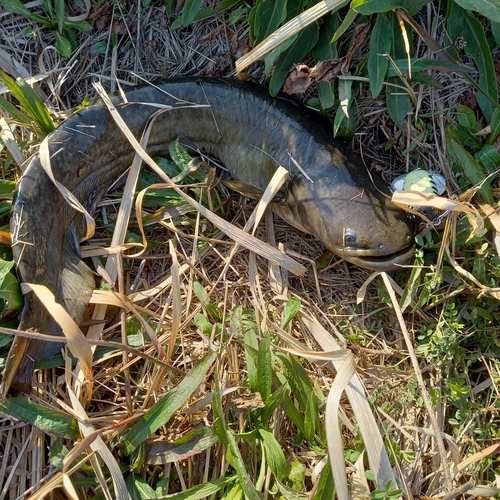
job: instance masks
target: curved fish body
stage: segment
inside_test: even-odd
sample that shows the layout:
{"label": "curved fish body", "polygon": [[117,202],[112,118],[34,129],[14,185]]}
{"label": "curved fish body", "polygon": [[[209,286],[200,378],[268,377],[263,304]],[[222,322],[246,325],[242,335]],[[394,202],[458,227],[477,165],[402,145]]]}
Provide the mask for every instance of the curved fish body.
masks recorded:
{"label": "curved fish body", "polygon": [[[172,109],[161,114],[155,121],[147,149],[150,156],[167,154],[169,142],[181,137],[200,150],[221,159],[243,194],[265,190],[279,164],[292,172],[283,190],[281,202],[273,205],[273,211],[293,226],[314,235],[331,250],[352,263],[369,269],[390,271],[409,261],[413,253],[413,229],[405,214],[390,202],[386,185],[376,176],[371,177],[357,156],[345,144],[331,137],[331,126],[315,113],[285,98],[272,98],[265,89],[256,85],[231,80],[204,78],[181,78],[133,88],[126,92],[129,104],[119,108],[120,114],[138,139],[155,108],[144,103],[170,104]],[[77,322],[81,322],[94,282],[93,273],[80,258],[79,243],[85,233],[83,218],[62,197],[41,166],[39,158],[34,156],[18,185],[18,194],[13,211],[13,250],[22,282],[46,284]],[[75,114],[61,125],[49,138],[52,169],[57,180],[66,186],[90,211],[114,179],[130,166],[135,152],[102,103],[98,103]],[[29,391],[35,359],[51,357],[61,347],[57,344],[26,340],[16,337],[4,376],[3,395],[12,384],[17,390]],[[37,299],[27,293],[20,323],[20,330],[33,329],[44,334],[61,335],[60,328]],[[117,107],[122,100],[117,95],[113,100]],[[188,104],[204,104],[194,108]]]}

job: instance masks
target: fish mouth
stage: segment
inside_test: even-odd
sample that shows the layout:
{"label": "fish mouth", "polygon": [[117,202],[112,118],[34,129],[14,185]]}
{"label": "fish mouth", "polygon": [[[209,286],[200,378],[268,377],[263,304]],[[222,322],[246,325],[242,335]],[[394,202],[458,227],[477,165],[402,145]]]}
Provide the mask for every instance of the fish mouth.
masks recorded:
{"label": "fish mouth", "polygon": [[355,250],[350,249],[348,253],[345,248],[341,254],[346,260],[360,267],[380,272],[385,271],[392,271],[400,269],[404,265],[409,263],[414,256],[415,244],[412,245],[394,253],[380,256],[364,255],[356,255]]}

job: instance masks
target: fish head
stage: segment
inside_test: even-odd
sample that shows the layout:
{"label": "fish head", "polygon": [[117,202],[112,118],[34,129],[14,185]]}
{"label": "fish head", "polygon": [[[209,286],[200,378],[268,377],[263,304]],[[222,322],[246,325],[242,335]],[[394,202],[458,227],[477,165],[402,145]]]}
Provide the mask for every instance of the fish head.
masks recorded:
{"label": "fish head", "polygon": [[355,265],[375,271],[393,271],[410,262],[414,253],[414,224],[407,216],[405,212],[393,204],[382,181],[376,179],[374,184],[370,178],[353,179],[347,170],[338,172],[338,168],[333,174],[329,172],[311,179],[300,176],[293,177],[286,192],[286,203],[295,218],[299,220],[304,229],[318,238],[332,251]]}

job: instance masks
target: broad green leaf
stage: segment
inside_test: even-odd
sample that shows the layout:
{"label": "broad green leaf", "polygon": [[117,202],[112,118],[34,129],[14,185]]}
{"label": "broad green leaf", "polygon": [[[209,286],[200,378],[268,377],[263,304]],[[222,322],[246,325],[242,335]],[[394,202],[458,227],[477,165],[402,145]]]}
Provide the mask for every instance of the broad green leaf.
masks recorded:
{"label": "broad green leaf", "polygon": [[186,0],[183,7],[182,12],[182,24],[186,27],[190,25],[194,20],[196,16],[200,11],[200,7],[203,0]]}
{"label": "broad green leaf", "polygon": [[338,28],[338,17],[337,13],[333,13],[324,18],[323,19],[323,23],[320,28],[320,32],[318,42],[313,49],[312,52],[316,62],[324,60],[328,60],[336,58],[338,55],[337,44],[332,40]]}
{"label": "broad green leaf", "polygon": [[18,0],[0,0],[0,5],[4,6],[4,9],[15,14],[19,14],[41,23],[42,24],[47,27],[50,27],[52,24],[49,20],[43,17],[33,13],[28,9]]}
{"label": "broad green leaf", "polygon": [[242,7],[244,8],[239,8],[232,11],[229,15],[228,21],[230,25],[234,25],[235,24],[241,19],[248,14],[248,8],[246,7]]}
{"label": "broad green leaf", "polygon": [[168,494],[168,500],[202,500],[213,496],[232,483],[235,482],[236,476],[232,475],[233,476],[227,476],[220,479],[211,480],[201,485],[190,488],[176,494]]}
{"label": "broad green leaf", "polygon": [[262,342],[259,344],[257,361],[258,383],[258,390],[260,393],[264,402],[266,402],[271,395],[273,370],[272,369],[272,360],[270,344],[270,338],[269,334],[266,334]]}
{"label": "broad green leaf", "polygon": [[191,163],[193,159],[185,149],[181,145],[178,138],[173,141],[169,143],[169,153],[172,159],[180,169],[179,171],[183,170]]}
{"label": "broad green leaf", "polygon": [[[324,468],[323,468],[316,493],[315,492],[314,500],[330,500],[336,497],[335,492],[336,494],[335,485],[333,479],[332,469],[329,462]],[[330,460],[338,459],[338,457],[330,457]]]}
{"label": "broad green leaf", "polygon": [[188,459],[204,451],[214,445],[220,442],[219,438],[212,427],[202,427],[201,429],[197,429],[178,439],[173,442],[157,441],[147,445],[146,450],[146,460],[148,464],[162,465]]}
{"label": "broad green leaf", "polygon": [[23,295],[20,288],[19,282],[15,276],[11,273],[6,274],[3,279],[0,285],[0,298],[6,300],[8,303],[8,309],[10,310],[19,309],[23,307],[24,303]]}
{"label": "broad green leaf", "polygon": [[187,400],[203,381],[208,371],[212,365],[216,357],[215,353],[211,352],[204,357],[182,380],[180,383],[169,392],[157,403],[127,432],[124,442],[124,451],[128,456],[140,445],[161,427],[167,423],[174,414]]}
{"label": "broad green leaf", "polygon": [[[207,19],[214,16],[215,12],[212,7],[207,7],[196,14],[192,22],[194,23],[197,22]],[[180,28],[184,26],[183,23],[182,16],[178,18],[172,23],[171,28],[175,30]]]}
{"label": "broad green leaf", "polygon": [[[448,141],[448,149],[450,154],[456,162],[460,165],[471,182],[475,186],[480,184],[485,180],[485,175],[477,161],[457,142],[452,139]],[[489,184],[487,181],[478,192],[484,202],[493,205],[494,203],[494,198]]]}
{"label": "broad green leaf", "polygon": [[38,405],[33,403],[24,396],[20,395],[13,398],[8,398],[4,400],[0,400],[0,412],[8,416],[27,423],[31,423],[35,427],[49,434],[69,439],[75,440],[80,437],[76,420],[61,412]]}
{"label": "broad green leaf", "polygon": [[64,22],[64,27],[67,29],[73,29],[84,32],[92,31],[93,27],[91,24],[85,21],[71,21],[66,19]]}
{"label": "broad green leaf", "polygon": [[[389,114],[398,127],[402,125],[407,115],[410,103],[410,98],[400,78],[387,78],[387,84],[385,91],[387,107]],[[388,27],[391,31],[391,48],[390,52],[392,57],[396,59],[402,59],[407,58],[407,55],[404,42],[396,15],[392,12],[388,14]],[[393,86],[398,84],[398,87]]]}
{"label": "broad green leaf", "polygon": [[63,443],[61,439],[59,438],[54,441],[54,443],[49,447],[50,464],[56,468],[57,470],[62,471],[64,466],[63,461],[65,457],[69,452],[69,451]]}
{"label": "broad green leaf", "polygon": [[[418,59],[412,58],[410,61],[412,74],[418,72],[426,71],[431,69],[436,70],[441,70],[453,72],[472,73],[473,70],[458,64],[423,58],[424,59]],[[408,58],[401,59],[397,59],[388,66],[387,76],[390,77],[398,76],[399,72],[395,70],[397,68],[400,73],[407,74],[409,71]]]}
{"label": "broad green leaf", "polygon": [[54,0],[56,16],[57,24],[57,28],[60,34],[63,32],[64,25],[65,11],[65,1],[63,0]]}
{"label": "broad green leaf", "polygon": [[287,0],[262,0],[252,9],[256,13],[252,17],[252,33],[255,38],[254,44],[258,44],[275,31],[286,18],[287,10]]}
{"label": "broad green leaf", "polygon": [[500,22],[493,22],[492,20],[491,25],[491,31],[497,46],[500,47]]}
{"label": "broad green leaf", "polygon": [[224,12],[237,4],[241,2],[241,0],[221,0],[217,5],[217,12],[220,13]]}
{"label": "broad green leaf", "polygon": [[[324,18],[323,24],[321,25],[319,39],[317,44],[313,49],[313,55],[316,62],[333,59],[337,57],[338,53],[337,48],[337,44],[332,40],[338,28],[338,17],[337,13],[333,13]],[[335,100],[334,82],[317,82],[317,88],[318,94],[322,108],[326,110],[334,106]]]}
{"label": "broad green leaf", "polygon": [[491,21],[496,23],[500,23],[500,3],[496,0],[453,0],[464,9],[470,11],[475,11],[479,13]]}
{"label": "broad green leaf", "polygon": [[500,154],[494,146],[490,145],[485,145],[479,152],[475,153],[474,157],[480,164],[488,174],[493,172],[497,170],[500,166]]}
{"label": "broad green leaf", "polygon": [[277,390],[267,399],[265,403],[265,407],[261,411],[261,422],[267,422],[271,417],[273,413],[279,406],[283,404],[283,401],[286,394],[290,389],[287,383],[285,383]]}
{"label": "broad green leaf", "polygon": [[282,53],[286,52],[289,48],[295,41],[299,34],[297,33],[286,40],[264,57],[265,69],[265,73],[268,77],[272,74],[273,68],[277,59],[279,58]]}
{"label": "broad green leaf", "polygon": [[352,0],[351,8],[363,15],[371,15],[377,13],[392,11],[398,9],[404,9],[412,16],[418,13],[427,4],[432,0]]}
{"label": "broad green leaf", "polygon": [[278,481],[282,481],[285,474],[286,466],[286,460],[282,449],[272,432],[268,431],[267,429],[259,428],[258,430],[261,438],[267,464]]}
{"label": "broad green leaf", "polygon": [[380,94],[387,71],[389,65],[389,61],[386,55],[389,53],[391,46],[391,36],[387,34],[388,24],[387,16],[383,13],[378,13],[370,40],[370,46],[367,66],[370,83],[371,94],[374,99]]}
{"label": "broad green leaf", "polygon": [[57,31],[55,32],[56,38],[56,47],[59,53],[63,56],[68,58],[71,56],[72,50],[71,44],[69,40],[62,35]]}
{"label": "broad green leaf", "polygon": [[272,76],[269,85],[271,95],[275,96],[281,89],[293,64],[300,62],[305,55],[312,49],[316,43],[319,35],[317,24],[313,23],[299,32],[298,36],[294,42],[286,52],[280,55],[278,59]]}
{"label": "broad green leaf", "polygon": [[283,316],[281,324],[281,329],[286,329],[286,328],[300,310],[301,304],[300,300],[293,297],[287,301],[283,311]]}
{"label": "broad green leaf", "polygon": [[152,499],[157,498],[155,491],[144,479],[139,476],[135,474],[127,474],[126,479],[126,486],[131,495],[131,497],[137,500],[148,500]]}
{"label": "broad green leaf", "polygon": [[11,269],[13,268],[15,263],[12,261],[7,261],[0,259],[0,285],[8,273],[10,273]]}
{"label": "broad green leaf", "polygon": [[492,57],[492,53],[487,41],[483,26],[470,12],[464,10],[456,3],[452,1],[450,12],[447,19],[449,35],[453,45],[457,39],[461,37],[465,40],[466,44],[464,49],[467,54],[472,57],[479,71],[478,91],[476,95],[477,100],[484,114],[487,121],[490,122],[496,103],[498,103],[498,88],[495,69]]}

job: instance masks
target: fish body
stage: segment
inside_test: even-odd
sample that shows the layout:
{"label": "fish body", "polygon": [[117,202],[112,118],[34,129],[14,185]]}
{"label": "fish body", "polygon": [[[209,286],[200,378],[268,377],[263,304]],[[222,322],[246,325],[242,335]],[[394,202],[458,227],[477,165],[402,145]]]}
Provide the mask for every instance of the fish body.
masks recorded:
{"label": "fish body", "polygon": [[[151,156],[168,154],[168,142],[183,137],[198,150],[221,159],[242,192],[264,192],[278,165],[290,169],[291,175],[281,194],[281,202],[273,204],[272,210],[293,226],[314,235],[332,251],[357,265],[371,269],[389,271],[409,261],[413,252],[413,228],[403,212],[390,202],[388,189],[378,177],[369,175],[360,160],[344,143],[333,138],[330,125],[317,114],[286,98],[272,98],[265,89],[257,85],[230,80],[207,78],[181,78],[132,88],[126,92],[128,105],[120,107],[121,97],[112,98],[130,129],[138,139],[155,108],[144,103],[170,104],[173,108],[157,117],[146,149]],[[77,323],[81,321],[94,285],[93,273],[81,259],[78,245],[85,233],[84,219],[64,199],[42,168],[39,157],[34,155],[20,181],[12,218],[14,255],[22,282],[44,284],[54,292],[57,301],[65,306]],[[134,150],[102,103],[97,103],[71,116],[48,138],[52,169],[57,180],[67,187],[90,212],[106,189],[132,162]],[[60,347],[56,344],[31,341],[17,337],[11,350],[2,389],[5,395],[10,386],[25,391],[30,389],[34,360],[52,356]],[[27,293],[20,323],[20,330],[32,329],[46,334],[61,335],[60,329],[37,298]]]}

